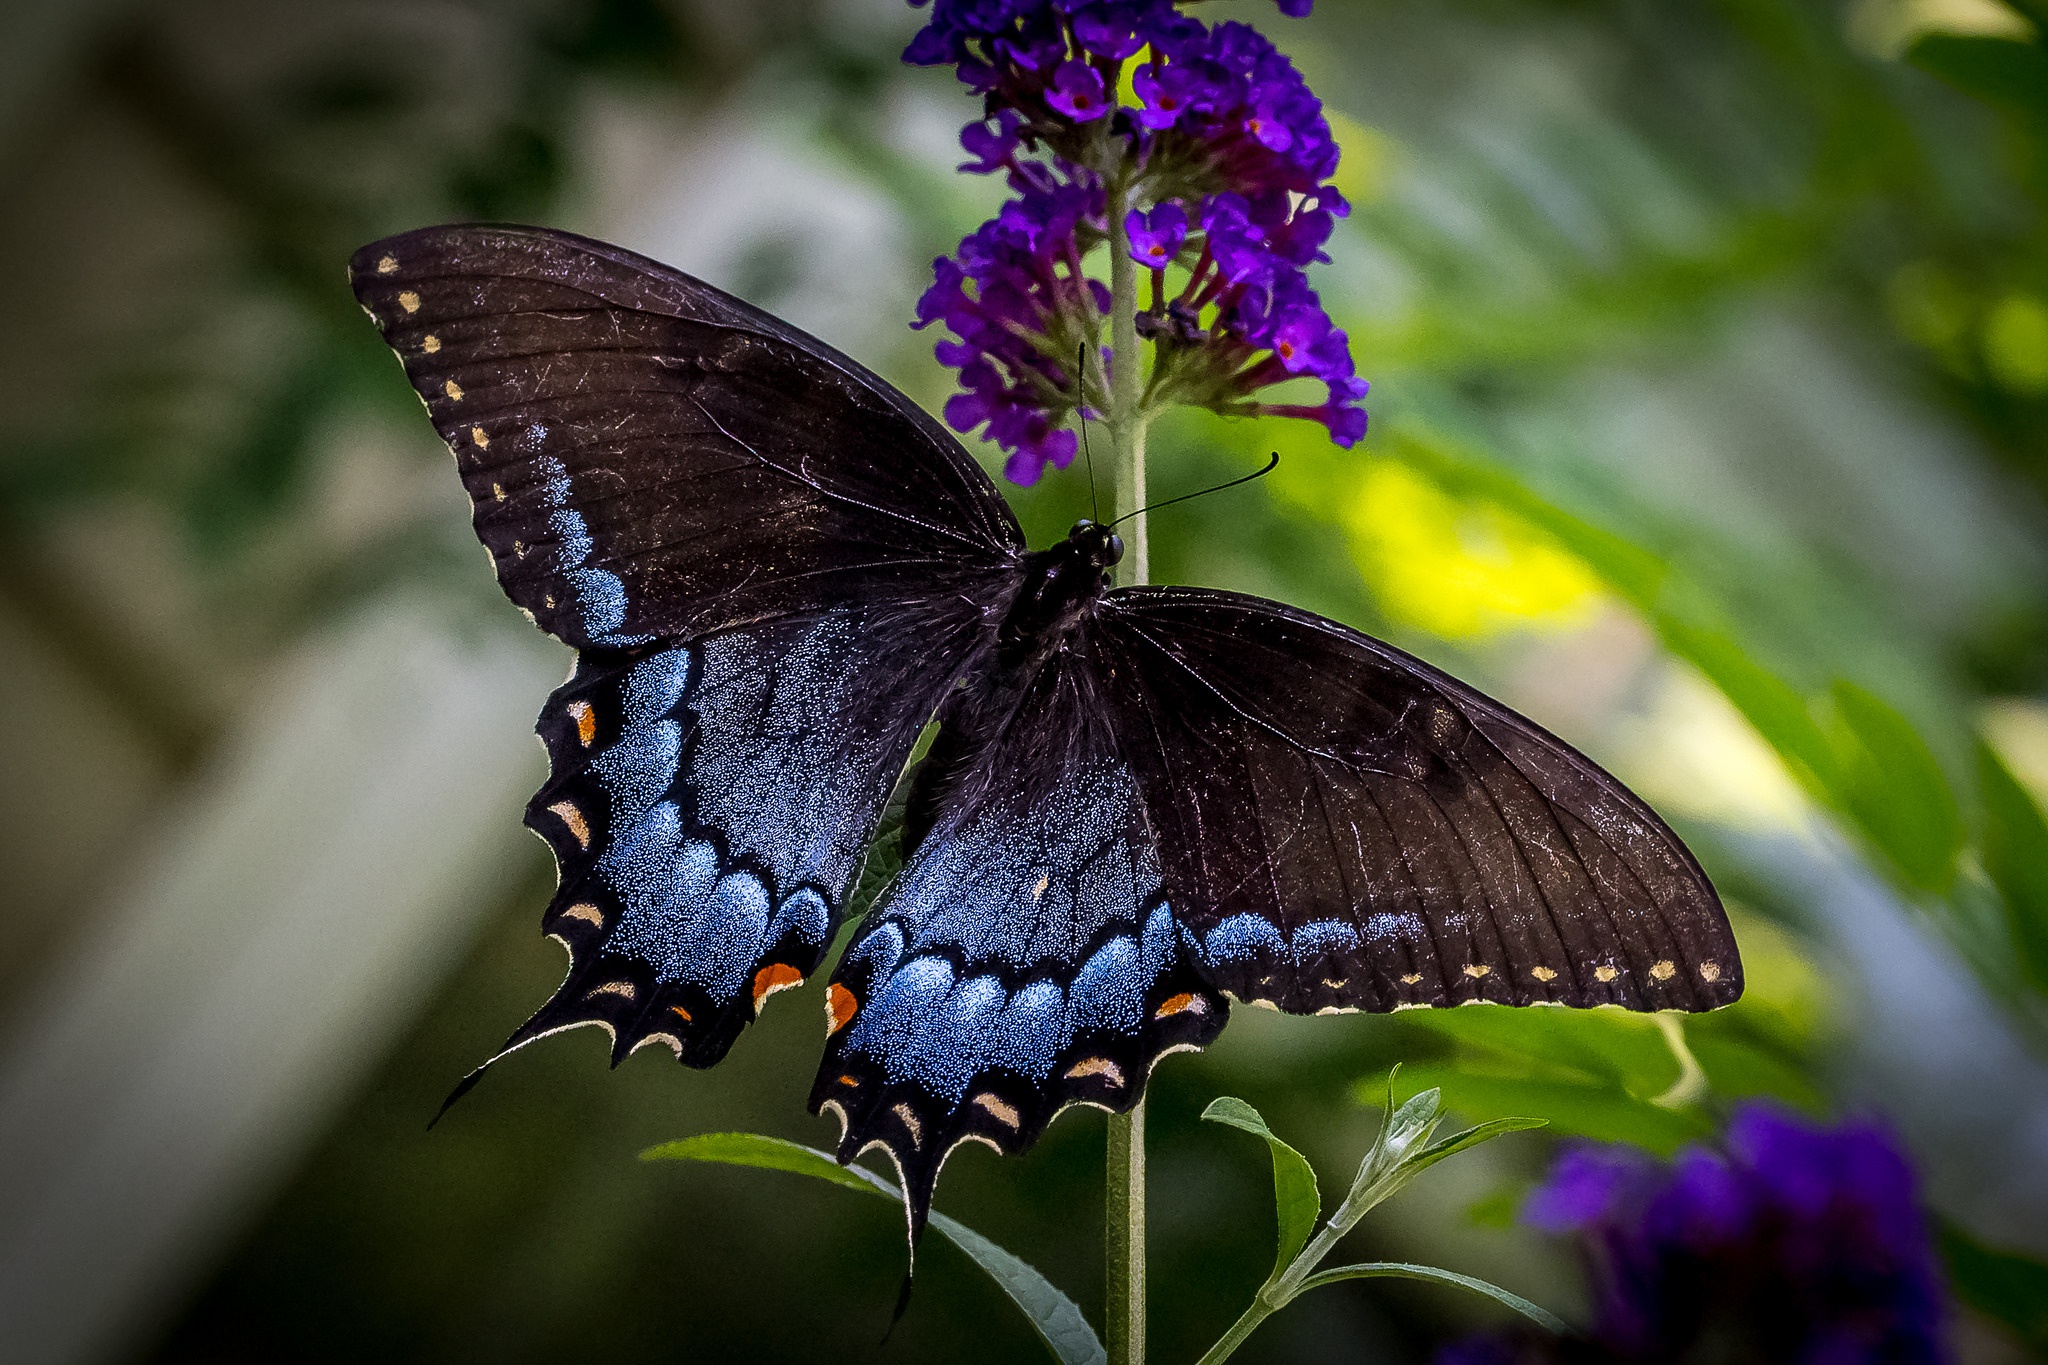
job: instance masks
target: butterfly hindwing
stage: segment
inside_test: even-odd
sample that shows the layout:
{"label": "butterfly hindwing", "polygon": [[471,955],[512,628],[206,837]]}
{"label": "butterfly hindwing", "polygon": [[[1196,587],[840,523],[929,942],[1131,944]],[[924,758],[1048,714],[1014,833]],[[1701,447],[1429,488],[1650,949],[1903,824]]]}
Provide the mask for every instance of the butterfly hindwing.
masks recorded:
{"label": "butterfly hindwing", "polygon": [[1204,976],[1220,988],[1294,1012],[1490,1002],[1701,1010],[1732,1002],[1742,991],[1741,968],[1728,922],[1710,883],[1679,839],[1619,781],[1529,721],[1405,653],[1311,614],[1239,595],[1184,588],[1143,588],[1110,594],[1097,621],[1103,649],[1120,683],[1111,693],[1158,838],[1164,873],[1198,942]]}
{"label": "butterfly hindwing", "polygon": [[1153,1063],[1168,1050],[1206,1045],[1226,1022],[1227,1004],[1193,972],[1132,772],[1113,741],[1092,667],[1067,659],[1046,667],[1001,726],[982,738],[968,725],[967,752],[948,763],[936,749],[919,778],[944,770],[952,794],[842,958],[829,989],[830,1037],[811,1103],[842,1118],[841,1159],[880,1144],[901,1170],[913,1231],[921,1227],[940,1165],[955,1144],[976,1139],[1007,1153],[1028,1148],[1057,1111],[1076,1102],[1124,1111],[1137,1101]]}
{"label": "butterfly hindwing", "polygon": [[527,821],[556,851],[562,878],[543,926],[569,947],[573,964],[559,992],[508,1042],[508,1048],[575,1024],[598,1023],[610,1030],[618,1057],[649,1041],[665,1042],[692,1066],[715,1064],[771,994],[807,978],[829,945],[884,804],[922,725],[978,637],[979,614],[956,603],[942,609],[848,608],[714,635],[683,646],[637,651],[584,651],[571,678],[550,699],[538,724],[554,773],[528,806]]}
{"label": "butterfly hindwing", "polygon": [[622,249],[561,233],[514,227],[447,227],[412,232],[365,247],[351,262],[351,280],[454,454],[505,592],[549,631],[577,647],[621,648],[673,640],[840,602],[919,600],[964,580],[976,591],[1023,548],[1013,515],[957,441],[889,385],[838,352],[704,283]]}

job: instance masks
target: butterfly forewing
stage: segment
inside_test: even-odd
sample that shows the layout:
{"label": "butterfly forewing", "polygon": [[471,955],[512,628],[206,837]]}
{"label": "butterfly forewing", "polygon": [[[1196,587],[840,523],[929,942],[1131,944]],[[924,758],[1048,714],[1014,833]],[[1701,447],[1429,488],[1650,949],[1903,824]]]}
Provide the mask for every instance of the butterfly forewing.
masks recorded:
{"label": "butterfly forewing", "polygon": [[1732,935],[1713,888],[1676,835],[1614,778],[1539,727],[1407,654],[1321,618],[1253,598],[1194,589],[1152,588],[1113,593],[1097,618],[1103,656],[1121,684],[1110,690],[1181,915],[1198,938],[1204,975],[1221,988],[1295,1012],[1486,1002],[1699,1010],[1732,1002],[1743,984]]}
{"label": "butterfly forewing", "polygon": [[922,599],[963,576],[980,581],[1022,549],[1017,525],[983,473],[949,435],[883,381],[830,348],[698,281],[615,247],[532,228],[455,227],[424,230],[379,242],[356,254],[350,277],[454,454],[505,591],[546,629],[572,644],[617,647],[674,639],[838,603]]}

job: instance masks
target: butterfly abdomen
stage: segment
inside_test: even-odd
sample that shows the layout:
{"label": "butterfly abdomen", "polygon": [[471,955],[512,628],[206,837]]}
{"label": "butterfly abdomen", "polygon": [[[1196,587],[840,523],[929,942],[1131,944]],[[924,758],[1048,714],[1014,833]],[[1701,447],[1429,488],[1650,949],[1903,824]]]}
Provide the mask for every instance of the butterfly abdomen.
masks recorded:
{"label": "butterfly abdomen", "polygon": [[[975,761],[1001,742],[1006,729],[1029,707],[1035,689],[1047,682],[1047,663],[1085,637],[1080,628],[1095,610],[1108,586],[1104,569],[1113,561],[1107,533],[1085,522],[1066,541],[1023,558],[1015,592],[1000,611],[990,647],[977,654],[957,688],[951,692],[938,712],[939,736],[920,767],[905,811],[904,848],[907,853],[933,831],[939,810],[966,810],[978,804],[990,782],[1028,781],[1031,772],[1056,773],[1063,769],[1059,763],[1033,763],[1025,773],[998,773]],[[1088,708],[1088,712],[1100,717],[1102,708]]]}

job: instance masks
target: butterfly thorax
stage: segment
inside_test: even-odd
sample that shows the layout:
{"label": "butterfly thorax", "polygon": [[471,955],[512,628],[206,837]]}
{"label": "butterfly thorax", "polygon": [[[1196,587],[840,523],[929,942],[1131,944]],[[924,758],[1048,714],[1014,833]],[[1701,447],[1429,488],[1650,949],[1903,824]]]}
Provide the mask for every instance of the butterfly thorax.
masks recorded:
{"label": "butterfly thorax", "polygon": [[1077,522],[1064,542],[1024,557],[1023,579],[998,630],[996,666],[1000,672],[1030,672],[1061,644],[1110,586],[1107,570],[1122,558],[1123,540],[1107,527],[1085,520]]}

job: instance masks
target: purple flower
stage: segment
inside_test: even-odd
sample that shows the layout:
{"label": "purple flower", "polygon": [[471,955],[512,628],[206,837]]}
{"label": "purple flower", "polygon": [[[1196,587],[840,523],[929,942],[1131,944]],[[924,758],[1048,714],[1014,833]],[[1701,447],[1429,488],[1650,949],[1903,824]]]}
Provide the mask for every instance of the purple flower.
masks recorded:
{"label": "purple flower", "polygon": [[1577,1362],[1635,1365],[1708,1358],[1810,1365],[1936,1365],[1947,1358],[1940,1340],[1944,1306],[1912,1169],[1892,1138],[1872,1124],[1823,1125],[1753,1104],[1737,1111],[1720,1152],[1689,1148],[1667,1166],[1628,1148],[1569,1146],[1523,1207],[1523,1218],[1535,1228],[1572,1236],[1587,1266],[1596,1312],[1586,1341],[1560,1343],[1529,1337],[1469,1341],[1439,1352],[1437,1365],[1484,1361]]}
{"label": "purple flower", "polygon": [[1584,1230],[1610,1217],[1628,1191],[1640,1185],[1651,1158],[1629,1147],[1586,1145],[1567,1146],[1545,1181],[1532,1190],[1521,1211],[1524,1223],[1553,1235]]}
{"label": "purple flower", "polygon": [[1185,211],[1176,203],[1157,204],[1148,215],[1134,210],[1127,216],[1126,229],[1130,242],[1130,256],[1139,263],[1154,268],[1162,268],[1172,262],[1186,239],[1188,227]]}
{"label": "purple flower", "polygon": [[1133,55],[1145,45],[1145,39],[1135,30],[1134,17],[1127,6],[1111,4],[1096,4],[1076,12],[1072,20],[1074,35],[1081,47],[1096,56],[1120,61]]}
{"label": "purple flower", "polygon": [[[1347,205],[1329,183],[1338,155],[1320,104],[1290,62],[1258,31],[1237,21],[1206,26],[1167,0],[933,0],[929,21],[904,55],[916,63],[950,63],[983,100],[987,118],[962,132],[966,171],[1004,174],[1016,197],[939,266],[918,308],[917,326],[943,325],[952,336],[934,347],[942,363],[959,370],[962,391],[946,408],[947,421],[1012,451],[1009,475],[1026,483],[1070,458],[1074,447],[1064,423],[1091,402],[1070,362],[1078,347],[1102,343],[1109,298],[1086,274],[1086,257],[1119,234],[1131,258],[1153,271],[1149,308],[1137,321],[1154,354],[1144,400],[1150,408],[1181,402],[1225,413],[1289,416],[1319,422],[1344,446],[1359,440],[1367,424],[1346,334],[1331,321],[1303,271],[1317,261]],[[1261,390],[1308,379],[1325,384],[1325,401],[1267,401]],[[1138,104],[1120,111],[1116,92],[1127,74]],[[1306,0],[1285,0],[1283,13],[1306,14]],[[1119,189],[1113,225],[1104,185]]]}
{"label": "purple flower", "polygon": [[1013,109],[1002,109],[991,120],[967,125],[960,135],[961,146],[975,159],[959,166],[958,170],[985,174],[1013,166],[1020,143],[1024,117]]}
{"label": "purple flower", "polygon": [[1061,65],[1055,73],[1051,87],[1046,91],[1046,101],[1052,108],[1079,122],[1091,121],[1107,114],[1111,108],[1102,75],[1086,61],[1069,61]]}
{"label": "purple flower", "polygon": [[1191,105],[1197,89],[1195,79],[1187,68],[1179,65],[1164,67],[1155,63],[1140,66],[1133,76],[1133,89],[1143,104],[1137,116],[1143,127],[1155,131],[1172,127]]}

